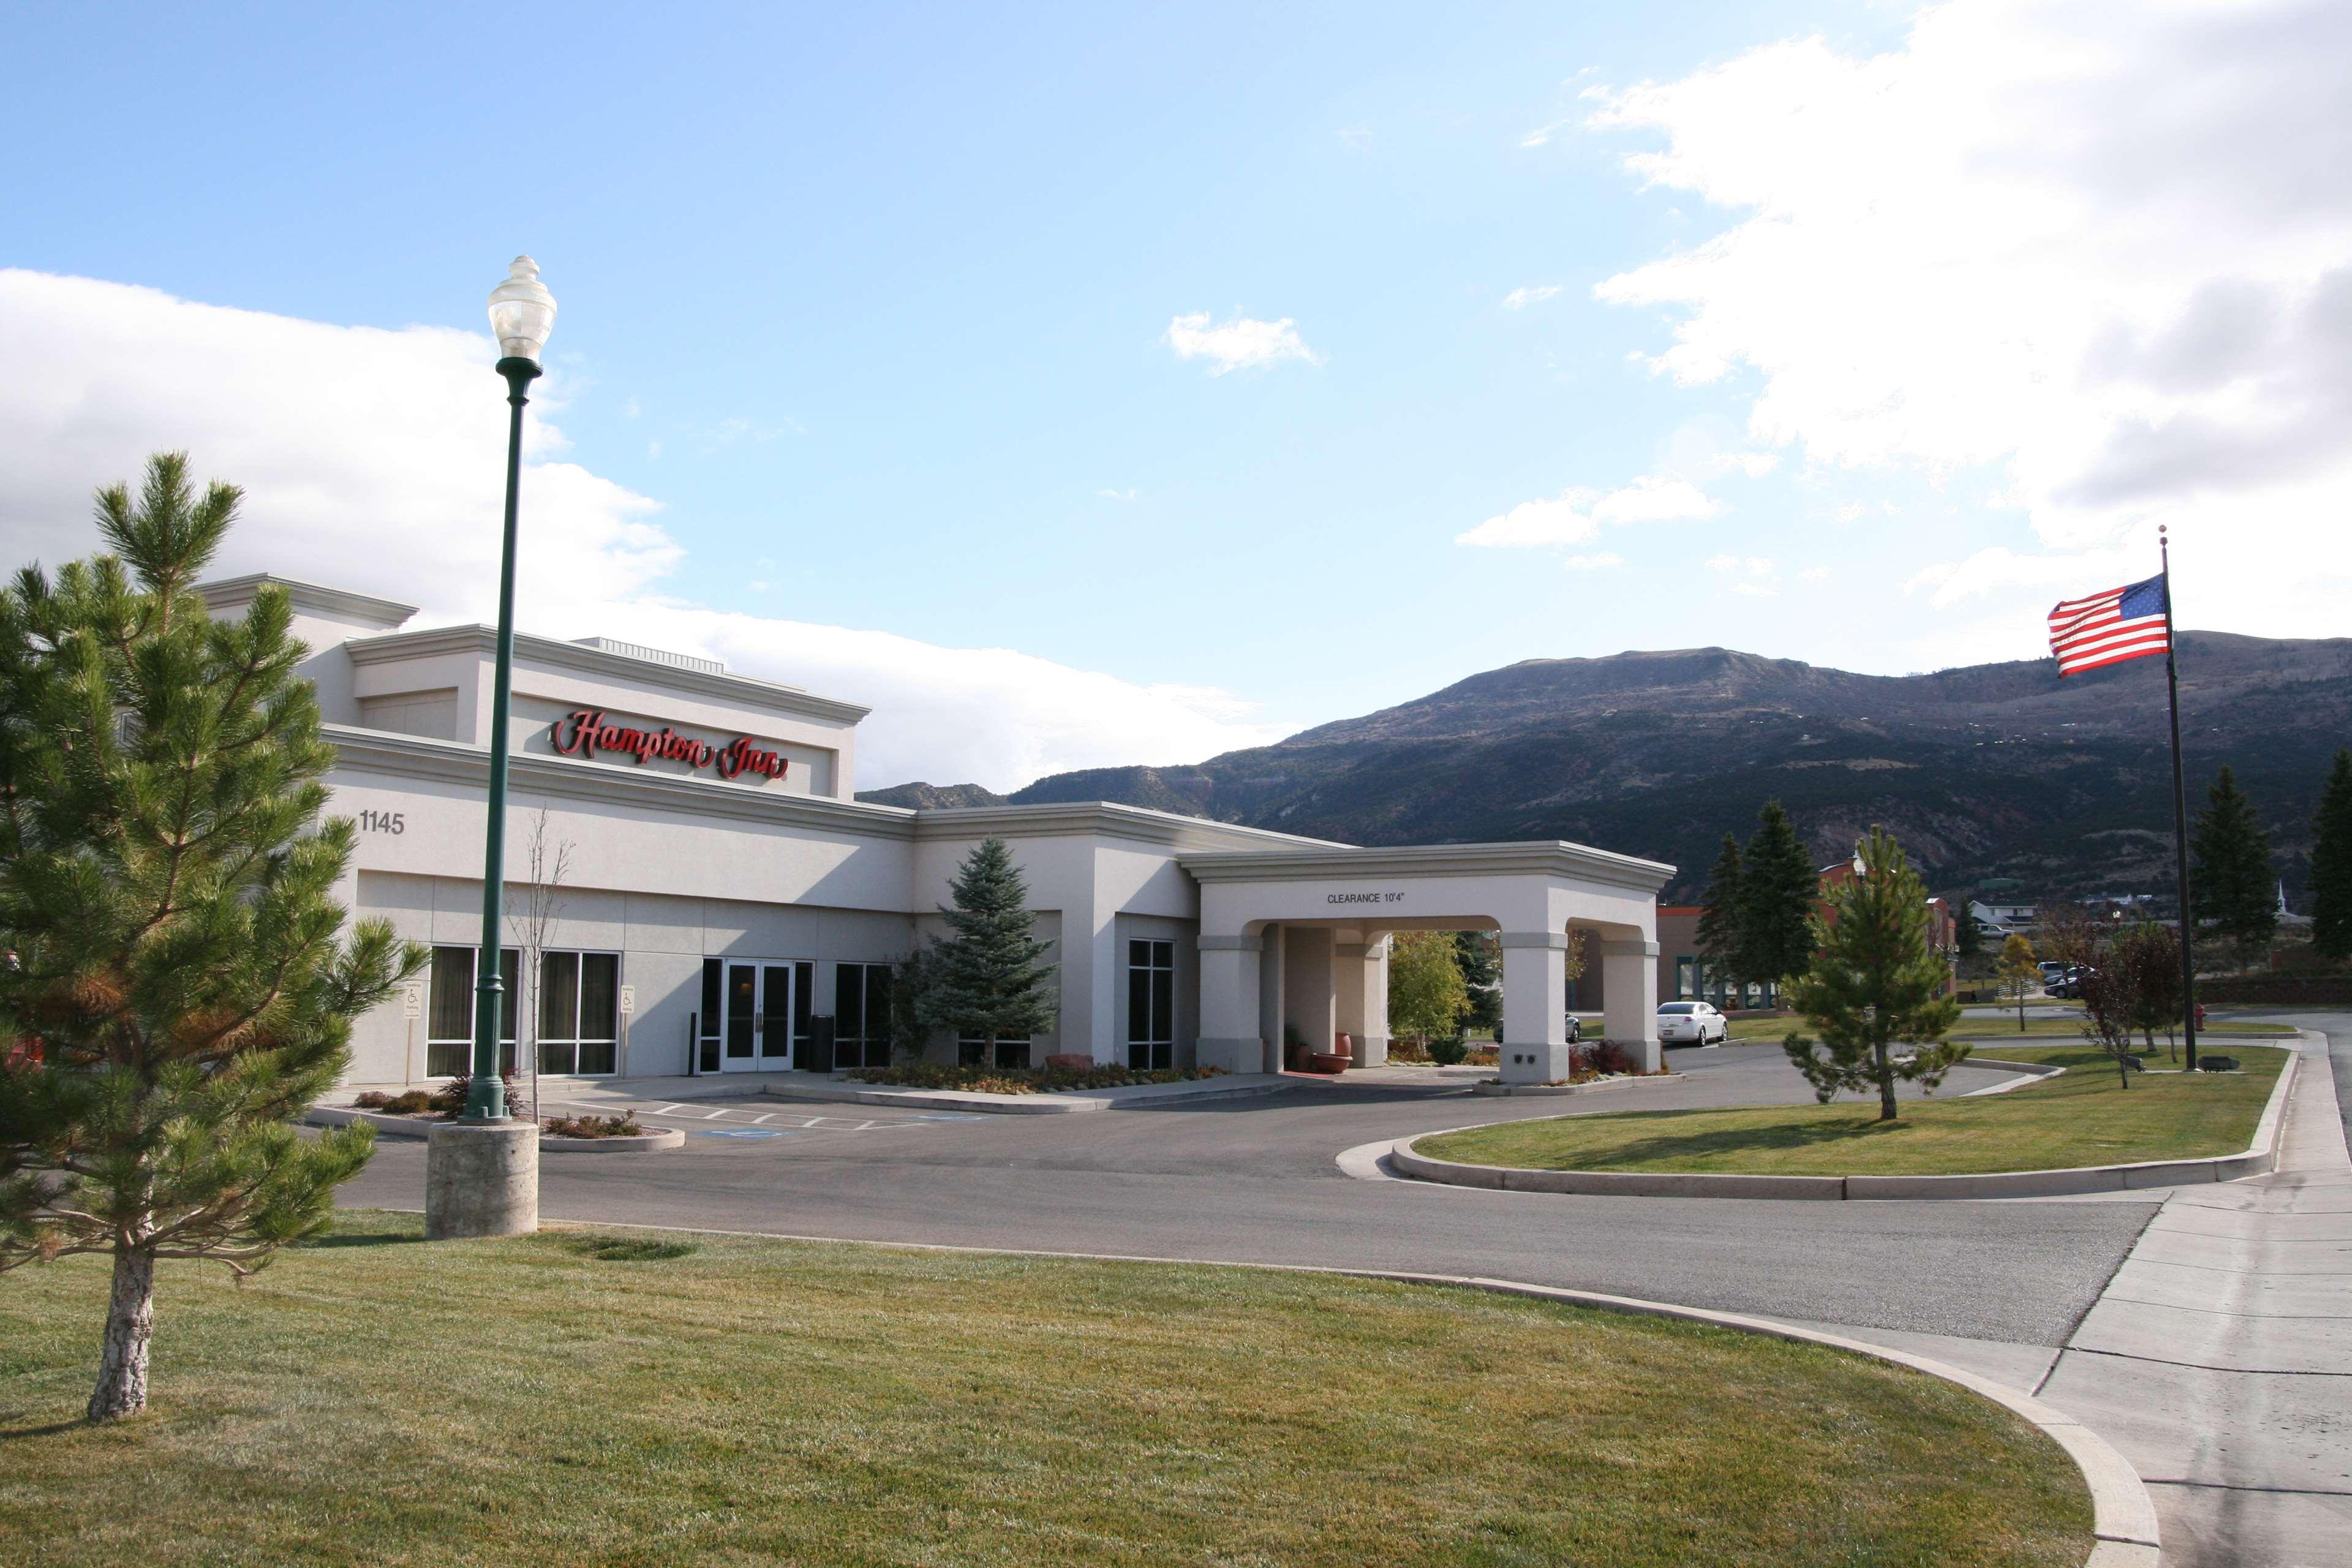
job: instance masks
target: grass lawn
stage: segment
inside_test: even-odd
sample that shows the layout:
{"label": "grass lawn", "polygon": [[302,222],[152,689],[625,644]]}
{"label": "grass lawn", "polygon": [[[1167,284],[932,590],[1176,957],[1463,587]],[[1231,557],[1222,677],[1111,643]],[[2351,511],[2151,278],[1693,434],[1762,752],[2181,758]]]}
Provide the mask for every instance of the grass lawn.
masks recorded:
{"label": "grass lawn", "polygon": [[1987,1058],[2060,1064],[2068,1073],[1996,1095],[1905,1101],[1897,1122],[1878,1122],[1875,1100],[1708,1110],[1600,1113],[1491,1125],[1422,1140],[1415,1148],[1431,1158],[1519,1168],[1832,1175],[1958,1173],[2081,1166],[2231,1154],[2246,1149],[2286,1054],[2279,1049],[2231,1046],[2245,1070],[2240,1074],[2142,1074],[2125,1090],[2109,1058],[2087,1047],[1979,1047]]}
{"label": "grass lawn", "polygon": [[[2080,1016],[2037,1016],[2029,1009],[2025,1030],[2020,1031],[2013,1013],[2003,1018],[1962,1017],[1952,1031],[1952,1038],[1994,1041],[2003,1037],[2032,1039],[2051,1038],[2082,1041]],[[1787,1034],[1803,1027],[1801,1020],[1791,1017],[1774,1018],[1742,1018],[1730,1020],[1730,1042],[1780,1041]],[[2295,1031],[2285,1026],[2243,1020],[2210,1022],[2200,1029],[2200,1041],[2209,1036],[2244,1038],[2292,1037]],[[2157,1038],[2159,1053],[2166,1048],[2161,1031]]]}
{"label": "grass lawn", "polygon": [[554,1232],[515,1241],[425,1244],[413,1216],[357,1215],[239,1289],[189,1263],[162,1270],[153,1407],[108,1429],[79,1425],[107,1286],[101,1260],[77,1258],[0,1277],[0,1555],[16,1568],[64,1564],[2079,1564],[2090,1546],[2088,1495],[2059,1448],[2001,1409],[1933,1379],[1817,1347],[1477,1293],[1276,1272],[943,1254],[656,1233]]}

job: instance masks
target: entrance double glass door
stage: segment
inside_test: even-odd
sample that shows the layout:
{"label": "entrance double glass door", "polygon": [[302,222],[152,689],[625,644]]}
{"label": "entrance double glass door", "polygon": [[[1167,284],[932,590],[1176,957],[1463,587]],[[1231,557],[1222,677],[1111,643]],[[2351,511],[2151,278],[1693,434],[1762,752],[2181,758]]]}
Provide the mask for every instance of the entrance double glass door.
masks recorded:
{"label": "entrance double glass door", "polygon": [[723,1040],[721,1071],[782,1070],[790,1066],[795,1014],[795,964],[730,962],[726,963]]}

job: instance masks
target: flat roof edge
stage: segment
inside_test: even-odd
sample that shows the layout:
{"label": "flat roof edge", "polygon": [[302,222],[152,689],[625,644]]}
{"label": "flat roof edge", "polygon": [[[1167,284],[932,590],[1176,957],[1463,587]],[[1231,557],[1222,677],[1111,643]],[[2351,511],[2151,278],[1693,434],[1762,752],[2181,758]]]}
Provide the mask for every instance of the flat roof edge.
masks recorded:
{"label": "flat roof edge", "polygon": [[1538,840],[1391,847],[1278,849],[1213,852],[1179,857],[1181,867],[1202,883],[1314,879],[1335,876],[1360,876],[1370,870],[1405,876],[1547,874],[1571,876],[1654,892],[1675,876],[1675,866],[1567,842]]}

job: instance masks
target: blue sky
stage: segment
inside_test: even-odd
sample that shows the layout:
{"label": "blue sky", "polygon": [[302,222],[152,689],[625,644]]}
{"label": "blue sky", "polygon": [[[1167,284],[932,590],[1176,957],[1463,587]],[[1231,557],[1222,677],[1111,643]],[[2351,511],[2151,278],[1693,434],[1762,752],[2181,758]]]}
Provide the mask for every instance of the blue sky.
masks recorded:
{"label": "blue sky", "polygon": [[[1522,658],[1713,643],[1886,672],[2039,653],[2034,620],[2055,596],[2147,557],[2153,521],[2218,504],[2210,484],[2099,488],[2131,431],[2200,412],[2105,393],[2066,447],[2018,426],[2004,377],[2046,381],[2037,365],[1928,337],[1868,376],[1853,372],[1888,335],[1944,310],[1932,273],[1848,309],[1823,275],[1858,247],[1840,238],[1845,195],[1876,181],[2033,209],[2034,194],[1969,172],[1999,165],[2001,142],[1947,143],[1903,114],[1874,128],[1891,96],[1972,104],[2066,82],[1989,81],[1979,61],[2036,28],[2119,39],[2126,8],[1998,3],[1918,32],[1914,7],[1822,3],[1655,6],[153,9],[133,26],[21,7],[0,21],[0,266],[340,328],[481,330],[480,299],[517,249],[532,251],[560,300],[543,453],[589,475],[656,531],[634,574],[547,602],[567,624],[596,605],[895,634],[945,651],[1005,648],[1184,703],[1210,723],[1169,731],[1166,750],[1283,733]],[[2032,258],[1976,257],[1895,231],[1862,242],[1934,256],[1948,279],[2017,267],[2017,296],[2047,300],[2070,289],[2118,305],[2111,339],[2142,364],[2194,325],[2199,300],[2233,278],[2277,293],[2281,311],[2325,289],[2342,230],[2314,232],[2293,192],[2252,247],[2155,277],[2076,231],[2125,201],[2138,221],[2186,225],[2201,193],[2178,191],[2179,212],[2154,213],[2106,164],[2029,172],[2073,207],[2021,222]],[[344,580],[394,574],[429,612],[467,613],[476,600],[405,584],[442,556],[395,515],[352,528]],[[1150,755],[1150,736],[1111,728],[1126,752],[927,750],[916,736],[883,749],[884,771],[1023,770]],[[1221,372],[1180,352],[1183,323],[1285,322],[1299,353]],[[2083,66],[2084,82],[2127,95],[2204,43]],[[1740,240],[1670,299],[1610,283]],[[1456,542],[1529,502],[1534,543]],[[2248,596],[2215,593],[2201,623],[2263,629]],[[1919,168],[1839,166],[1878,144],[1916,147]],[[193,444],[166,417],[121,436],[142,447]],[[304,374],[365,377],[366,353],[320,355]],[[2278,27],[2237,62],[2292,71]],[[2219,157],[2242,148],[2229,117],[2192,133]],[[0,403],[0,454],[40,422]],[[2063,287],[2038,271],[2056,232],[2070,247]],[[2321,636],[2333,593],[2280,629]],[[1698,322],[1692,366],[1651,362]],[[2003,297],[1975,299],[1977,319],[2006,319]]]}

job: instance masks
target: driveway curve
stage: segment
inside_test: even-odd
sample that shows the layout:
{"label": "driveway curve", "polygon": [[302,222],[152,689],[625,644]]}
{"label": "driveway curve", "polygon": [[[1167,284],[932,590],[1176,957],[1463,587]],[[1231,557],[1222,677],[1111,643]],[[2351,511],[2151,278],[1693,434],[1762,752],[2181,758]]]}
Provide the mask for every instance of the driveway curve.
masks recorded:
{"label": "driveway curve", "polygon": [[[1499,1278],[1790,1320],[2048,1347],[2063,1344],[2152,1216],[2162,1194],[2082,1202],[1840,1204],[1503,1194],[1349,1178],[1334,1158],[1354,1145],[1476,1122],[1584,1111],[1780,1103],[1811,1098],[1773,1045],[1672,1054],[1681,1076],[1582,1100],[1497,1100],[1422,1074],[1364,1072],[1252,1096],[1066,1117],[923,1119],[846,1136],[814,1129],[776,1137],[688,1136],[686,1149],[651,1158],[547,1162],[541,1171],[541,1214],[550,1220],[657,1225],[841,1239],[1395,1270]],[[387,1142],[341,1200],[352,1206],[421,1207],[425,1148]],[[1999,1075],[1961,1068],[1944,1092],[1990,1087]]]}

